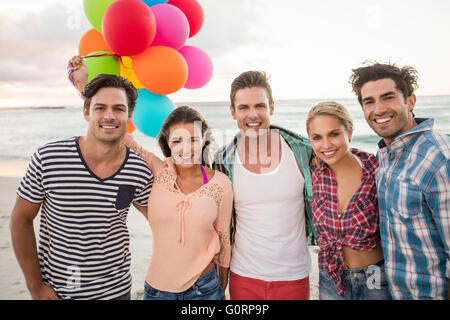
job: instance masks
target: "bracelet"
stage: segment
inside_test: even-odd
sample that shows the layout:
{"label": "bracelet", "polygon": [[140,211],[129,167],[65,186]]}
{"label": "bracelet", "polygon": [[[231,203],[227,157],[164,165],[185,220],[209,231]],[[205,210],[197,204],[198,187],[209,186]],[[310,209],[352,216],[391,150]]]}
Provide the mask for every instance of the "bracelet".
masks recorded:
{"label": "bracelet", "polygon": [[74,79],[74,72],[80,68],[80,66],[73,66],[69,59],[69,67],[67,68],[68,78],[70,82],[71,82],[73,86],[75,86]]}

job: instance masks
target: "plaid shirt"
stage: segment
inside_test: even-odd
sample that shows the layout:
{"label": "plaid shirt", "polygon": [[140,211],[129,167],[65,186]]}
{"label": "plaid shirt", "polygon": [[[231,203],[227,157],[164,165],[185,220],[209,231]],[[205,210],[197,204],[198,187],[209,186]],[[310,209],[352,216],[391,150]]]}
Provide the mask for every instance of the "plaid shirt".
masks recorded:
{"label": "plaid shirt", "polygon": [[[317,245],[317,239],[313,225],[312,218],[312,210],[311,206],[312,200],[312,188],[311,177],[309,167],[309,162],[312,154],[312,150],[308,139],[290,131],[280,127],[271,125],[270,128],[276,130],[284,139],[293,152],[298,165],[301,169],[305,180],[304,194],[304,198],[306,218],[306,232],[308,245]],[[233,167],[235,158],[235,154],[237,146],[241,133],[238,133],[230,144],[222,147],[215,155],[213,165],[213,169],[218,170],[226,174],[233,183]],[[235,209],[233,205],[232,220],[230,229],[231,241],[233,244],[235,231],[236,219]]]}
{"label": "plaid shirt", "polygon": [[433,119],[416,119],[417,126],[395,138],[389,150],[382,139],[379,144],[378,158],[380,166],[376,175],[380,214],[380,224],[385,260],[386,275],[393,299],[447,299],[450,270],[450,187],[449,173],[450,140],[447,135],[433,131]]}
{"label": "plaid shirt", "polygon": [[338,212],[337,183],[333,171],[319,158],[319,168],[311,164],[311,169],[313,188],[313,201],[312,206],[314,214],[314,226],[317,232],[320,249],[318,258],[320,270],[326,271],[335,284],[338,294],[345,297],[345,282],[343,277],[344,263],[343,245],[356,250],[367,251],[373,250],[380,241],[378,222],[377,193],[375,179],[375,172],[378,166],[375,156],[357,149],[352,149],[352,153],[362,161],[362,181],[359,188],[352,197],[345,211],[340,214]]}

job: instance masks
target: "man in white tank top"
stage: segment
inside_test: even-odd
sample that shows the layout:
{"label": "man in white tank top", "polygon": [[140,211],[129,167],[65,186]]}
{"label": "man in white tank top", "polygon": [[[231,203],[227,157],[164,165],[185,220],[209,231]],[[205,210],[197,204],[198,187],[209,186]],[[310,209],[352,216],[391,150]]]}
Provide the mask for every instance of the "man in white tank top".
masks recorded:
{"label": "man in white tank top", "polygon": [[232,116],[237,122],[240,132],[230,145],[224,147],[216,154],[215,167],[228,175],[233,182],[234,198],[234,212],[232,240],[232,251],[230,285],[230,296],[232,300],[249,299],[309,299],[309,276],[311,269],[311,259],[307,245],[307,238],[314,242],[314,231],[312,227],[311,201],[312,197],[311,180],[308,163],[312,151],[307,139],[284,129],[270,125],[270,117],[274,111],[271,89],[264,72],[249,71],[242,74],[233,81],[231,92],[231,104],[230,109]]}

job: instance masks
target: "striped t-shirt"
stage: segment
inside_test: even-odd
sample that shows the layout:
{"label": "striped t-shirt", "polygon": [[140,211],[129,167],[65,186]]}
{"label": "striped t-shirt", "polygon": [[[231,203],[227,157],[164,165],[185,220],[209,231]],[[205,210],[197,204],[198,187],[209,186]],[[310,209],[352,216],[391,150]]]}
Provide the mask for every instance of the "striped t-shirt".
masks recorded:
{"label": "striped t-shirt", "polygon": [[41,208],[39,247],[39,260],[43,281],[47,285],[51,286],[61,299],[113,299],[127,294],[131,288],[129,237],[126,221],[128,211],[132,202],[140,206],[146,206],[154,176],[144,160],[128,148],[124,162],[118,171],[109,178],[100,179],[89,169],[80,151],[77,136],[69,139],[50,143],[42,147],[33,155],[25,176],[22,180],[17,192],[20,197],[33,203],[42,203]]}

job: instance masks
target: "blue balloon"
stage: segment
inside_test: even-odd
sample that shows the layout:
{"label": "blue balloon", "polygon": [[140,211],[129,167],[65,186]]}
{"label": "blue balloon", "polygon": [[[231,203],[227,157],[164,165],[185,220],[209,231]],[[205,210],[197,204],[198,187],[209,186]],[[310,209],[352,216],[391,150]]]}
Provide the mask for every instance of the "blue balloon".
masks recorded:
{"label": "blue balloon", "polygon": [[141,0],[145,3],[150,7],[157,4],[167,4],[168,2],[168,0]]}
{"label": "blue balloon", "polygon": [[166,118],[175,108],[175,106],[167,96],[153,93],[146,89],[140,89],[138,92],[138,96],[133,114],[132,120],[137,129],[146,135],[151,137],[155,137],[159,134],[162,124]]}

